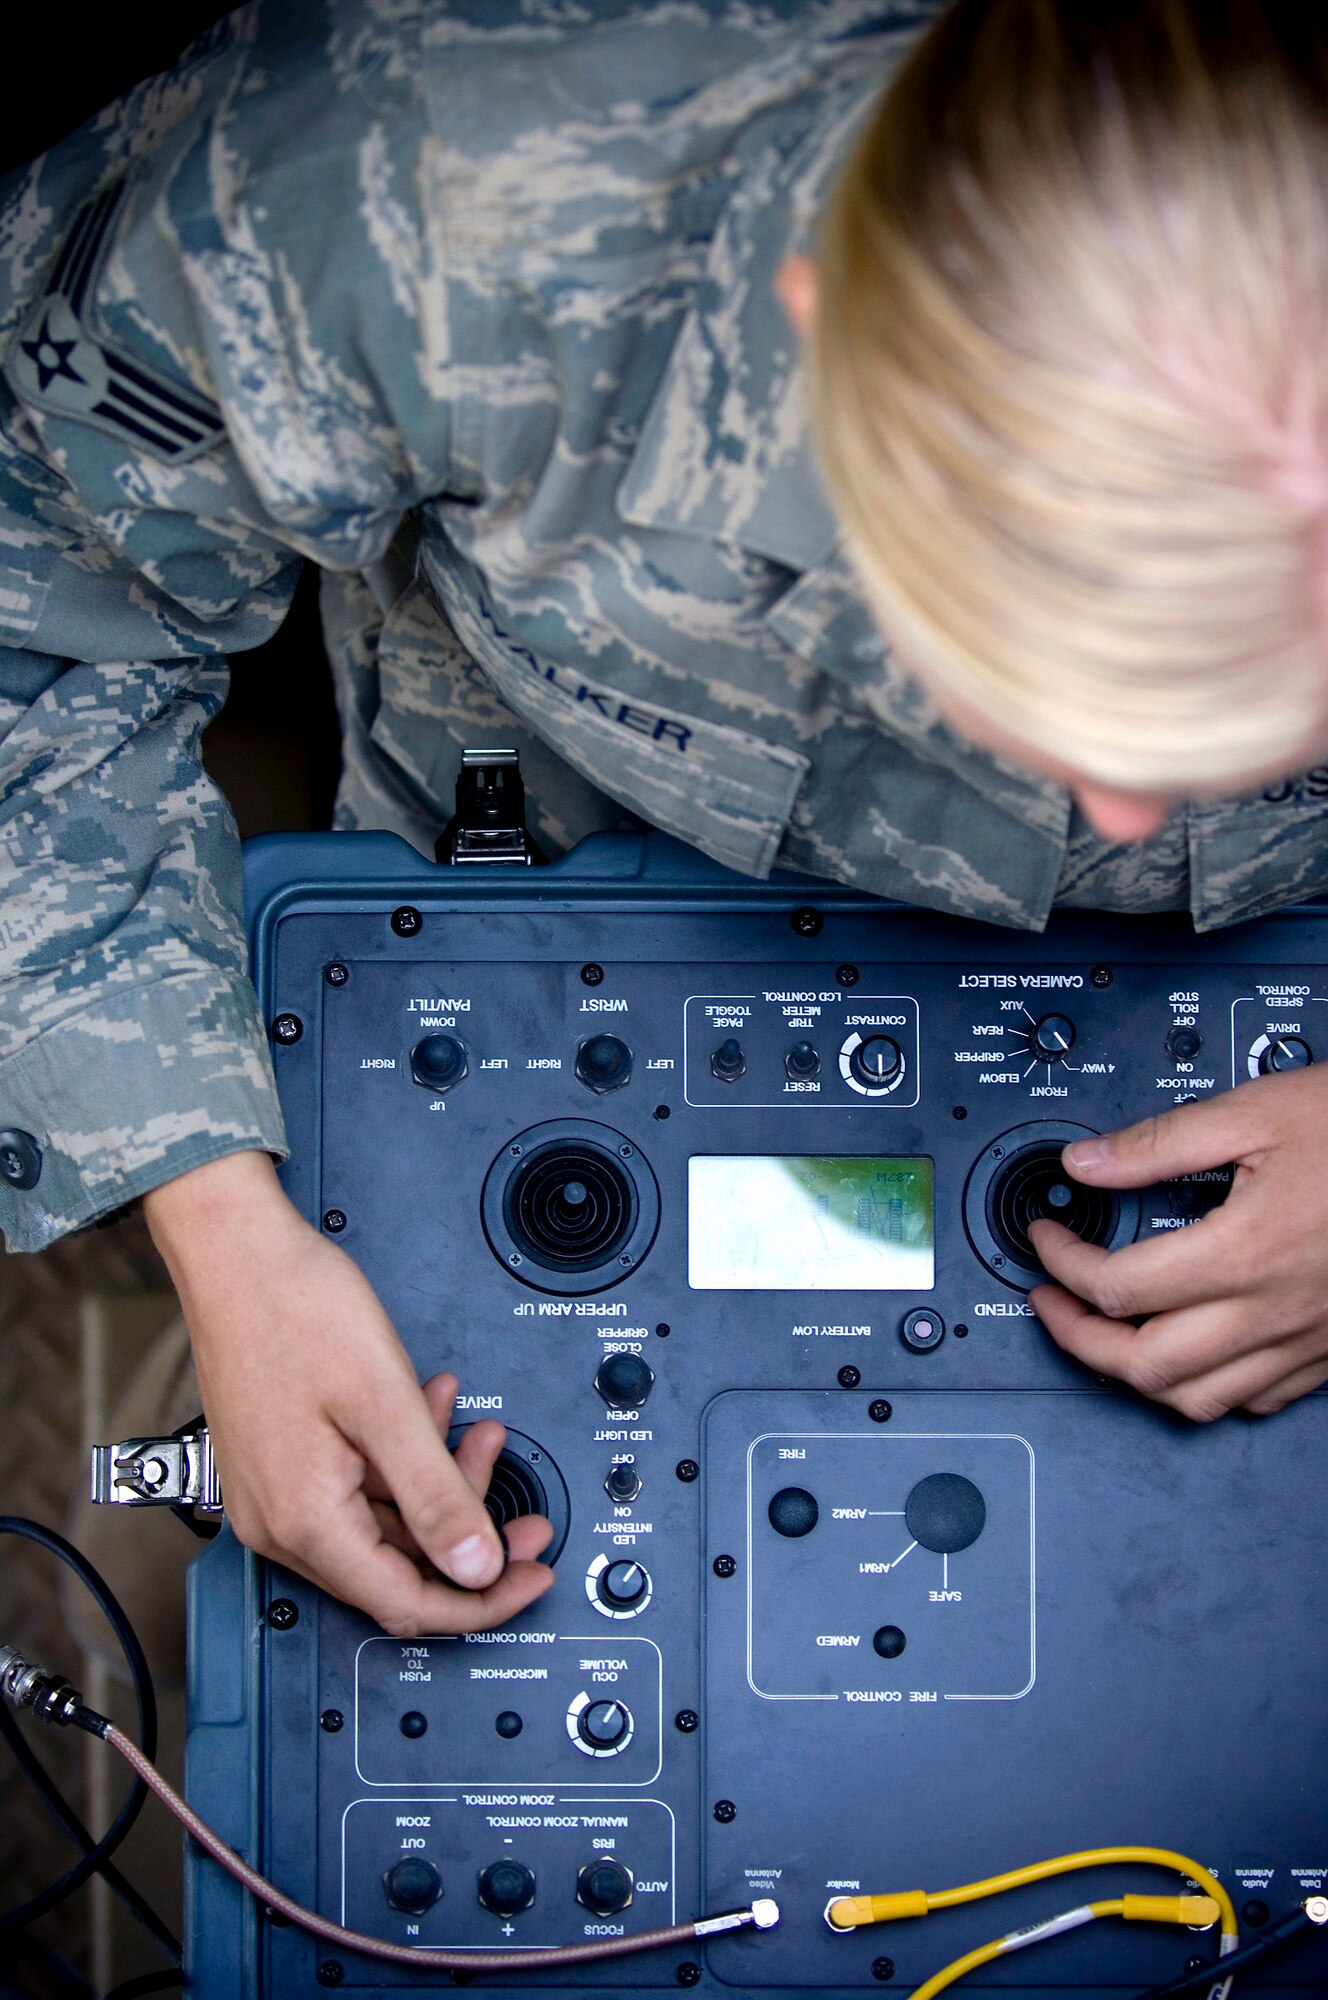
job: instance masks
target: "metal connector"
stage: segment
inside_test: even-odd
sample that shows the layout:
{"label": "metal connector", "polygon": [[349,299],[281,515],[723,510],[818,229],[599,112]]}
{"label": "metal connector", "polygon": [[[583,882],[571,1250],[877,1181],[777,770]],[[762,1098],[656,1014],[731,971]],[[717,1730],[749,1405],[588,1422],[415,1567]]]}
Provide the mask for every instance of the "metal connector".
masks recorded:
{"label": "metal connector", "polygon": [[17,1707],[31,1710],[43,1720],[65,1726],[83,1709],[82,1694],[68,1680],[25,1658],[13,1647],[0,1644],[0,1693]]}
{"label": "metal connector", "polygon": [[525,820],[525,793],[517,751],[510,749],[465,749],[456,786],[456,811],[435,843],[435,858],[444,865],[505,864],[529,865],[545,858],[527,831]]}
{"label": "metal connector", "polygon": [[1328,1925],[1328,1895],[1315,1894],[1306,1898],[1303,1907],[1305,1914],[1311,1922],[1318,1926]]}
{"label": "metal connector", "polygon": [[208,1427],[201,1422],[172,1436],[135,1437],[116,1444],[94,1446],[91,1459],[91,1497],[94,1503],[132,1506],[161,1505],[192,1507],[203,1513],[220,1513],[224,1507]]}

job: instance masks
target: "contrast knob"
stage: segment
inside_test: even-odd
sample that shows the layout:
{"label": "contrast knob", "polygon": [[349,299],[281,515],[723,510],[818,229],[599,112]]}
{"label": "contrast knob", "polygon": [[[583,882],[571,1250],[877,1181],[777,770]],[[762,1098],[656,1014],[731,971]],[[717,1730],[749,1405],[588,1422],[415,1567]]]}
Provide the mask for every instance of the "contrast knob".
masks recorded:
{"label": "contrast knob", "polygon": [[865,1038],[852,1053],[851,1067],[858,1080],[869,1089],[883,1089],[899,1075],[903,1060],[901,1048],[891,1037],[881,1035]]}
{"label": "contrast knob", "polygon": [[818,1051],[811,1042],[803,1040],[790,1047],[785,1056],[785,1072],[792,1080],[803,1080],[815,1077],[819,1073],[821,1065]]}
{"label": "contrast knob", "polygon": [[596,1582],[596,1592],[601,1602],[612,1611],[621,1612],[632,1611],[644,1603],[650,1590],[650,1579],[647,1572],[639,1562],[623,1559],[612,1562],[600,1572]]}
{"label": "contrast knob", "polygon": [[463,1044],[453,1036],[437,1033],[425,1037],[411,1051],[411,1074],[417,1084],[439,1093],[445,1092],[463,1080],[467,1073],[467,1053]]}
{"label": "contrast knob", "polygon": [[1038,1059],[1052,1062],[1064,1058],[1073,1046],[1077,1036],[1076,1024],[1069,1017],[1062,1014],[1047,1014],[1035,1023],[1029,1035],[1029,1051]]}
{"label": "contrast knob", "polygon": [[632,1726],[631,1716],[624,1704],[616,1700],[593,1701],[581,1710],[577,1723],[577,1730],[583,1742],[594,1751],[607,1752],[616,1749],[629,1736]]}
{"label": "contrast knob", "polygon": [[746,1071],[745,1054],[739,1041],[735,1038],[728,1038],[717,1047],[712,1054],[710,1067],[716,1078],[727,1083],[736,1082]]}
{"label": "contrast knob", "polygon": [[652,1370],[639,1355],[623,1352],[606,1356],[599,1366],[594,1381],[595,1388],[609,1407],[617,1409],[639,1409],[647,1400],[655,1379]]}
{"label": "contrast knob", "polygon": [[1310,1046],[1302,1038],[1294,1036],[1276,1036],[1271,1039],[1259,1058],[1259,1070],[1265,1074],[1285,1073],[1310,1067],[1314,1059]]}
{"label": "contrast knob", "polygon": [[486,1910],[503,1917],[511,1917],[529,1908],[535,1899],[536,1879],[533,1871],[525,1865],[508,1859],[488,1865],[480,1874],[478,1880],[478,1900]]}
{"label": "contrast knob", "polygon": [[623,1864],[610,1858],[601,1858],[582,1867],[578,1874],[577,1901],[595,1916],[607,1918],[620,1912],[632,1902],[634,1888],[633,1876]]}
{"label": "contrast knob", "polygon": [[385,1872],[383,1881],[387,1902],[394,1910],[417,1916],[427,1913],[441,1897],[442,1885],[438,1871],[432,1864],[418,1857],[407,1857],[397,1862]]}
{"label": "contrast knob", "polygon": [[578,1046],[575,1068],[576,1079],[588,1088],[600,1094],[620,1088],[630,1080],[633,1063],[633,1051],[618,1037],[611,1034],[600,1034],[581,1041]]}

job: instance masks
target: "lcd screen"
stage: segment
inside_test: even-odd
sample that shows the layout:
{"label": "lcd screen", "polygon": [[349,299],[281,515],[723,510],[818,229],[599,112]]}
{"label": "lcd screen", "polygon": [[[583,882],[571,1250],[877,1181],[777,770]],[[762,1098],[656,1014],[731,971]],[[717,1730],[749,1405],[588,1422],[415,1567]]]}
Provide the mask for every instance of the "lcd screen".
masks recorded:
{"label": "lcd screen", "polygon": [[927,1157],[721,1156],[704,1155],[689,1160],[689,1283],[694,1289],[923,1291],[934,1284],[933,1162]]}

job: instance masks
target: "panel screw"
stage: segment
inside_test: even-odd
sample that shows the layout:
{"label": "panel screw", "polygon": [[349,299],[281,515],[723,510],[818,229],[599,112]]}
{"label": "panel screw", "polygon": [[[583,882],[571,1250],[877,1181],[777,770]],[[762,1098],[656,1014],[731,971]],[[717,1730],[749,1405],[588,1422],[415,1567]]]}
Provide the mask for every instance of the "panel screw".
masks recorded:
{"label": "panel screw", "polygon": [[890,1421],[893,1413],[891,1404],[887,1399],[875,1399],[869,1406],[868,1414],[871,1420],[876,1423],[882,1424]]}
{"label": "panel screw", "polygon": [[670,1107],[665,1104],[659,1104],[654,1110],[652,1114],[653,1118],[658,1121],[662,1121],[666,1120],[670,1117],[671,1113]]}
{"label": "panel screw", "polygon": [[294,1627],[299,1620],[299,1610],[294,1602],[285,1598],[278,1598],[269,1604],[266,1615],[268,1625],[277,1631],[285,1631]]}
{"label": "panel screw", "polygon": [[422,918],[418,909],[408,905],[402,905],[393,912],[390,919],[391,927],[398,936],[407,938],[416,936],[422,928]]}
{"label": "panel screw", "polygon": [[854,987],[859,981],[860,976],[859,969],[854,965],[846,963],[841,965],[837,968],[835,976],[838,984],[846,988]]}
{"label": "panel screw", "polygon": [[957,1323],[953,1330],[956,1339],[965,1339],[968,1335],[969,1329],[966,1323]]}
{"label": "panel screw", "polygon": [[509,1253],[507,1261],[511,1267],[516,1268],[522,1264],[523,1260],[521,1254],[516,1251]]}
{"label": "panel screw", "polygon": [[959,1105],[952,1108],[952,1117],[957,1121],[962,1121],[966,1119],[968,1114],[966,1107]]}
{"label": "panel screw", "polygon": [[725,1579],[731,1578],[736,1573],[737,1565],[736,1559],[731,1554],[721,1554],[715,1558],[712,1566],[714,1573],[718,1578]]}
{"label": "panel screw", "polygon": [[328,1708],[320,1718],[320,1725],[324,1731],[330,1734],[338,1733],[344,1726],[344,1713],[337,1708]]}
{"label": "panel screw", "polygon": [[790,920],[793,931],[801,937],[810,938],[819,935],[823,927],[823,918],[820,912],[808,906],[797,908],[792,914]]}
{"label": "panel screw", "polygon": [[346,1213],[339,1209],[334,1208],[326,1211],[322,1219],[322,1226],[327,1233],[338,1234],[345,1230],[347,1223]]}
{"label": "panel screw", "polygon": [[694,1460],[685,1458],[676,1465],[676,1477],[683,1483],[691,1483],[699,1479],[700,1465]]}
{"label": "panel screw", "polygon": [[1186,1975],[1195,1975],[1204,1971],[1207,1961],[1200,1956],[1195,1955],[1185,1960],[1184,1971]]}
{"label": "panel screw", "polygon": [[589,987],[595,987],[604,982],[604,972],[602,966],[594,962],[587,962],[581,969],[580,976],[583,984]]}
{"label": "panel screw", "polygon": [[846,1389],[854,1389],[859,1386],[861,1379],[861,1371],[850,1363],[838,1369],[837,1380],[840,1387]]}
{"label": "panel screw", "polygon": [[627,1159],[633,1158],[634,1150],[630,1143],[624,1142],[618,1149],[620,1157]]}
{"label": "panel screw", "polygon": [[656,1323],[655,1332],[657,1338],[666,1338],[670,1336],[671,1332],[671,1327],[669,1323],[665,1322]]}
{"label": "panel screw", "polygon": [[523,1147],[518,1143],[514,1143],[509,1146],[509,1156],[513,1158],[520,1158],[523,1154]]}
{"label": "panel screw", "polygon": [[348,968],[342,963],[334,962],[327,966],[324,973],[325,981],[330,987],[342,987],[347,983],[349,976]]}
{"label": "panel screw", "polygon": [[731,1800],[721,1799],[713,1806],[713,1816],[718,1823],[726,1824],[731,1823],[736,1817],[736,1806]]}
{"label": "panel screw", "polygon": [[330,1959],[320,1963],[317,1974],[318,1984],[327,1987],[336,1987],[342,1985],[345,1975],[343,1965],[338,1961]]}
{"label": "panel screw", "polygon": [[272,1040],[283,1046],[292,1046],[300,1040],[303,1033],[303,1024],[299,1017],[292,1013],[282,1013],[273,1020],[271,1028]]}
{"label": "panel screw", "polygon": [[1105,966],[1097,966],[1090,971],[1090,982],[1093,987],[1099,989],[1104,989],[1112,985],[1114,976],[1112,970]]}
{"label": "panel screw", "polygon": [[887,1957],[878,1957],[873,1961],[871,1970],[873,1979],[882,1982],[890,1982],[895,1976],[896,1969],[894,1961]]}
{"label": "panel screw", "polygon": [[676,1976],[678,1984],[685,1987],[695,1986],[699,1983],[702,1975],[700,1966],[693,1961],[684,1961],[677,1968]]}
{"label": "panel screw", "polygon": [[698,1713],[690,1709],[681,1709],[675,1717],[675,1727],[682,1733],[693,1733],[699,1728],[699,1718]]}

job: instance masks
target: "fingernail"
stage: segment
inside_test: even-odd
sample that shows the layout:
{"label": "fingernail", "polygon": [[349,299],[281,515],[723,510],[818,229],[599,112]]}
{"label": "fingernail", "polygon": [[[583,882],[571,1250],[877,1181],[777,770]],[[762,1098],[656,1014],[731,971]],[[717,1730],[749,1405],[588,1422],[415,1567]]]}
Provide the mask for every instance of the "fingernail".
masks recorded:
{"label": "fingernail", "polygon": [[487,1538],[477,1533],[465,1539],[448,1552],[444,1566],[447,1572],[457,1583],[470,1588],[482,1587],[495,1580],[505,1565],[498,1561],[493,1545]]}
{"label": "fingernail", "polygon": [[1073,1142],[1067,1147],[1064,1156],[1067,1165],[1073,1168],[1091,1169],[1106,1163],[1110,1153],[1110,1143],[1102,1137]]}

